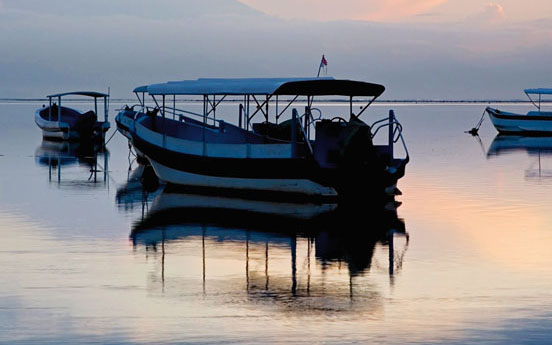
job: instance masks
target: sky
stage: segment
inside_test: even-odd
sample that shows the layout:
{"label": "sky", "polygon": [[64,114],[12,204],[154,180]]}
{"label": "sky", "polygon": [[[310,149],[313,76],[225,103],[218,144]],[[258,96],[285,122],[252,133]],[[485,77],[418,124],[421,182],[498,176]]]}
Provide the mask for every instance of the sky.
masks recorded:
{"label": "sky", "polygon": [[146,84],[203,77],[258,77],[315,76],[321,56],[325,54],[329,63],[328,76],[382,83],[387,89],[383,99],[506,99],[523,98],[522,89],[529,87],[552,87],[551,74],[552,3],[548,0],[500,0],[496,1],[474,0],[208,0],[24,0],[0,0],[0,98],[37,98],[53,92],[82,89],[106,90],[109,86],[115,98],[130,98],[134,87]]}

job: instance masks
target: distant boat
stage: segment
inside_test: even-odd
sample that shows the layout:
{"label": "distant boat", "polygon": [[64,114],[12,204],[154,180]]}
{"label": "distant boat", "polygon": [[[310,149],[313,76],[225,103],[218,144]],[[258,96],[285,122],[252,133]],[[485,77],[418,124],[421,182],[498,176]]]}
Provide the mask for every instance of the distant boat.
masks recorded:
{"label": "distant boat", "polygon": [[[552,89],[538,88],[540,89],[526,89],[525,92],[533,104],[537,109],[537,111],[531,111],[526,114],[520,114],[502,111],[488,106],[485,111],[488,113],[493,124],[498,131],[503,134],[552,135],[552,112],[541,111],[541,99],[543,95],[552,95]],[[538,100],[534,100],[531,96],[538,95]]]}
{"label": "distant boat", "polygon": [[[141,100],[141,109],[125,108],[118,115],[122,130],[131,135],[132,145],[148,159],[160,180],[196,189],[211,189],[233,193],[262,192],[273,198],[278,197],[319,198],[325,200],[354,195],[369,197],[396,190],[397,181],[404,176],[409,157],[402,135],[402,127],[391,110],[389,116],[368,125],[359,118],[372,102],[384,92],[385,86],[365,82],[327,78],[259,78],[255,79],[203,79],[155,84],[135,89],[135,93],[149,94],[157,106],[149,110]],[[315,97],[346,96],[349,104],[348,119],[335,115],[323,120],[321,111],[311,106]],[[203,112],[176,109],[175,98],[182,95],[201,96],[203,100]],[[231,124],[221,120],[218,107],[224,99],[235,101],[238,124]],[[353,97],[366,98],[366,105],[357,114],[353,114]],[[398,140],[402,142],[406,158],[394,158],[394,145]],[[301,96],[307,104],[301,113],[290,107]],[[375,144],[373,140],[379,132],[388,132],[386,144]],[[289,109],[291,119],[278,123],[279,118]],[[261,122],[251,123],[255,115],[263,115]],[[269,122],[269,112],[274,114],[274,122]]]}
{"label": "distant boat", "polygon": [[[50,104],[39,109],[35,113],[35,121],[38,126],[42,130],[44,138],[58,140],[72,140],[91,139],[97,137],[103,137],[110,127],[108,120],[108,103],[109,95],[103,93],[87,91],[79,91],[56,94],[47,96]],[[68,107],[62,106],[62,98],[68,96],[84,96],[94,98],[94,110],[83,113],[77,110]],[[98,109],[97,98],[103,98],[104,102],[104,121],[102,122],[97,120]],[[53,103],[57,98],[57,104]]]}

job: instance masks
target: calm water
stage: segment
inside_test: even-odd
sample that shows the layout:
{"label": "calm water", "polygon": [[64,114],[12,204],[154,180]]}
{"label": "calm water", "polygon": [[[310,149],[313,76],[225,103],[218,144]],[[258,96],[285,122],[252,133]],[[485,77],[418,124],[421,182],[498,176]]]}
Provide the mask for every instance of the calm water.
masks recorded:
{"label": "calm water", "polygon": [[[43,343],[309,343],[546,343],[552,341],[552,168],[552,139],[494,139],[496,133],[487,119],[481,131],[481,142],[462,132],[476,124],[484,105],[392,105],[403,124],[412,160],[400,184],[402,205],[396,213],[366,206],[364,211],[356,214],[330,213],[330,206],[279,204],[188,195],[161,188],[144,192],[138,179],[142,168],[130,160],[126,140],[117,134],[108,145],[109,152],[94,158],[82,147],[43,143],[32,114],[39,104],[0,104],[0,266],[0,342],[12,344]],[[367,118],[380,118],[391,105],[372,108]],[[327,115],[345,111],[338,106],[326,106]],[[527,106],[502,106],[520,112]]]}

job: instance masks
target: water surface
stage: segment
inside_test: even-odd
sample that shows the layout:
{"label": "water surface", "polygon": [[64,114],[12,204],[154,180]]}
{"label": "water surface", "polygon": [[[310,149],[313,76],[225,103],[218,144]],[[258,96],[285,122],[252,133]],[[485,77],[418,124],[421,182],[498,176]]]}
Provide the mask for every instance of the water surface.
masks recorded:
{"label": "water surface", "polygon": [[[399,185],[404,195],[396,197],[402,204],[395,213],[381,206],[362,205],[362,212],[350,213],[324,205],[293,205],[192,195],[164,188],[144,190],[139,180],[142,168],[130,156],[125,138],[116,134],[108,145],[108,152],[96,156],[83,147],[44,142],[32,119],[36,103],[0,103],[0,234],[4,242],[0,249],[0,343],[47,343],[261,343],[547,343],[552,336],[552,210],[552,143],[545,138],[495,138],[496,133],[487,119],[481,131],[481,142],[462,132],[476,124],[484,105],[376,105],[365,115],[375,121],[393,107],[403,125],[412,161]],[[330,116],[347,110],[339,105],[325,105],[322,110]],[[501,105],[512,110],[525,110],[525,105]],[[236,105],[223,105],[221,114],[235,109]]]}

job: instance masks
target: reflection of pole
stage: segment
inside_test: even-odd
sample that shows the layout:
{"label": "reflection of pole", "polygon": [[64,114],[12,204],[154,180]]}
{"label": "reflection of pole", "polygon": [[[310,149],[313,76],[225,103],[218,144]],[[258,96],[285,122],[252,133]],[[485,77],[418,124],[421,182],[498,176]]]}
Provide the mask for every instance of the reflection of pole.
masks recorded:
{"label": "reflection of pole", "polygon": [[104,153],[104,183],[108,182],[107,181],[108,169],[108,153],[106,150]]}
{"label": "reflection of pole", "polygon": [[58,184],[60,184],[61,180],[61,156],[58,155],[58,163],[57,167],[58,177]]}
{"label": "reflection of pole", "polygon": [[296,236],[294,235],[291,240],[291,254],[292,274],[292,286],[291,291],[294,296],[296,296],[297,285],[296,268],[296,259],[297,255],[296,246],[297,248]]}
{"label": "reflection of pole", "polygon": [[395,231],[391,230],[389,232],[389,275],[392,276],[393,276],[394,272],[394,232]]}
{"label": "reflection of pole", "polygon": [[93,171],[94,177],[94,183],[98,182],[97,181],[97,173],[98,169],[97,156],[97,152],[94,152],[94,173]]}
{"label": "reflection of pole", "polygon": [[49,173],[49,182],[51,182],[52,178],[52,167],[51,156],[48,156]]}
{"label": "reflection of pole", "polygon": [[205,238],[206,230],[204,225],[202,228],[202,279],[203,293],[205,296],[206,288],[206,259],[205,252],[206,254],[205,245]]}
{"label": "reflection of pole", "polygon": [[394,231],[392,228],[389,232],[389,268],[390,284],[393,285],[394,283]]}
{"label": "reflection of pole", "polygon": [[161,274],[162,280],[162,290],[164,294],[165,282],[165,228],[163,228],[162,231],[162,270]]}
{"label": "reflection of pole", "polygon": [[308,237],[307,258],[307,295],[310,295],[310,289],[311,271],[311,239],[312,238]]}
{"label": "reflection of pole", "polygon": [[246,268],[245,266],[246,272],[246,289],[248,293],[249,291],[249,231],[246,231]]}
{"label": "reflection of pole", "polygon": [[268,241],[266,241],[265,254],[265,275],[266,279],[265,284],[265,290],[268,290],[269,283],[268,264],[268,258],[269,258],[268,254],[269,248]]}
{"label": "reflection of pole", "polygon": [[352,303],[353,299],[353,277],[350,271],[349,273],[349,292],[350,300]]}
{"label": "reflection of pole", "polygon": [[539,148],[538,154],[539,170],[539,177],[541,177],[541,152]]}

